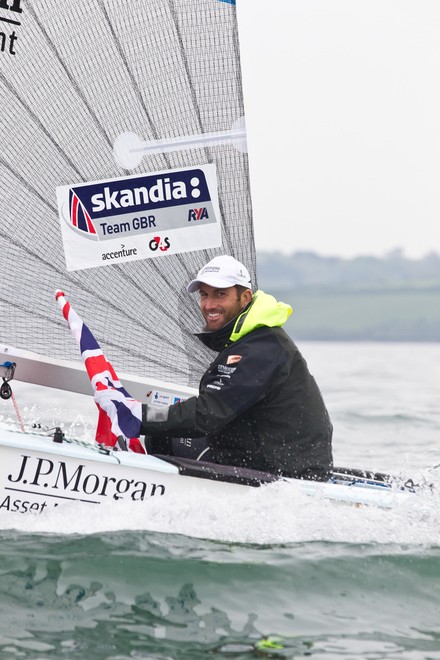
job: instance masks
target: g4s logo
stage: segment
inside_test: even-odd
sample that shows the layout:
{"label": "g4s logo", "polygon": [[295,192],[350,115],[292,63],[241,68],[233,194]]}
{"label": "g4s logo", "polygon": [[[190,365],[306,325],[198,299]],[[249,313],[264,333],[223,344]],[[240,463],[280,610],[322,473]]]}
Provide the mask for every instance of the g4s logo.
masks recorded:
{"label": "g4s logo", "polygon": [[154,237],[149,243],[149,247],[151,251],[161,250],[162,251],[166,251],[168,250],[170,246],[170,242],[168,238],[169,237],[166,237],[162,239],[159,237]]}

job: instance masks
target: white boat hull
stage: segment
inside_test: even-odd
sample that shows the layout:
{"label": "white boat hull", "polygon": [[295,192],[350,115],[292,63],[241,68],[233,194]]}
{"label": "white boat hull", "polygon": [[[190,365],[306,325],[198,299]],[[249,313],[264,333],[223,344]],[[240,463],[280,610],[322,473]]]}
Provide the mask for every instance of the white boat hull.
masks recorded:
{"label": "white boat hull", "polygon": [[[257,486],[266,487],[277,478],[263,473],[218,466],[198,463],[194,461],[182,461],[180,466],[159,458],[120,451],[114,452],[76,441],[54,442],[52,438],[30,433],[23,433],[3,429],[0,433],[0,516],[26,514],[40,514],[53,508],[74,502],[95,505],[105,502],[148,502],[152,498],[165,501],[168,497],[186,493],[194,488],[225,496],[237,497],[248,489]],[[364,504],[391,508],[396,502],[415,495],[411,490],[369,480],[349,479],[345,478],[336,478],[330,482],[314,482],[287,478],[282,481],[293,484],[301,493],[356,505]]]}

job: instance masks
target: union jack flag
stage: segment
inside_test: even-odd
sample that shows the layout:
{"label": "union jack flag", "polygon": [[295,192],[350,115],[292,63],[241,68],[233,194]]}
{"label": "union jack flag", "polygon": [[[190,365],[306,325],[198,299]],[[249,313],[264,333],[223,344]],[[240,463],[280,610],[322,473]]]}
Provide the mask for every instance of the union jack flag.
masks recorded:
{"label": "union jack flag", "polygon": [[126,445],[128,450],[138,453],[146,453],[139,439],[142,415],[142,407],[140,402],[132,398],[122,385],[117,376],[112,366],[106,359],[99,345],[91,332],[71,306],[62,291],[56,291],[56,299],[61,310],[80,349],[83,360],[95,394],[95,400],[99,413],[96,434],[96,442],[112,447],[119,443],[119,438]]}

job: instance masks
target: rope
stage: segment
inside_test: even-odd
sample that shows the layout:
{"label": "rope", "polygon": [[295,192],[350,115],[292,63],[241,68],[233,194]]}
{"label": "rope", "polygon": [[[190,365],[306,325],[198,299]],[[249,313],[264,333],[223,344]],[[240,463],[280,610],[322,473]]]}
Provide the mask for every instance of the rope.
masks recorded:
{"label": "rope", "polygon": [[14,393],[12,391],[11,396],[12,400],[16,414],[20,427],[22,432],[25,432],[25,428],[23,422],[18,406]]}

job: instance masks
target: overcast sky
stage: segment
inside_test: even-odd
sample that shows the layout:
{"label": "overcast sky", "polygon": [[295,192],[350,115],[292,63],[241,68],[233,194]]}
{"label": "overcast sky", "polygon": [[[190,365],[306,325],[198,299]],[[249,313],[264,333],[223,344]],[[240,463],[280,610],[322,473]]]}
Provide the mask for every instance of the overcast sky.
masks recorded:
{"label": "overcast sky", "polygon": [[356,256],[362,254],[382,255],[396,248],[402,248],[407,256],[418,258],[430,251],[440,251],[440,0],[237,0],[257,249],[279,250],[288,253],[300,250],[312,250],[324,255]]}

